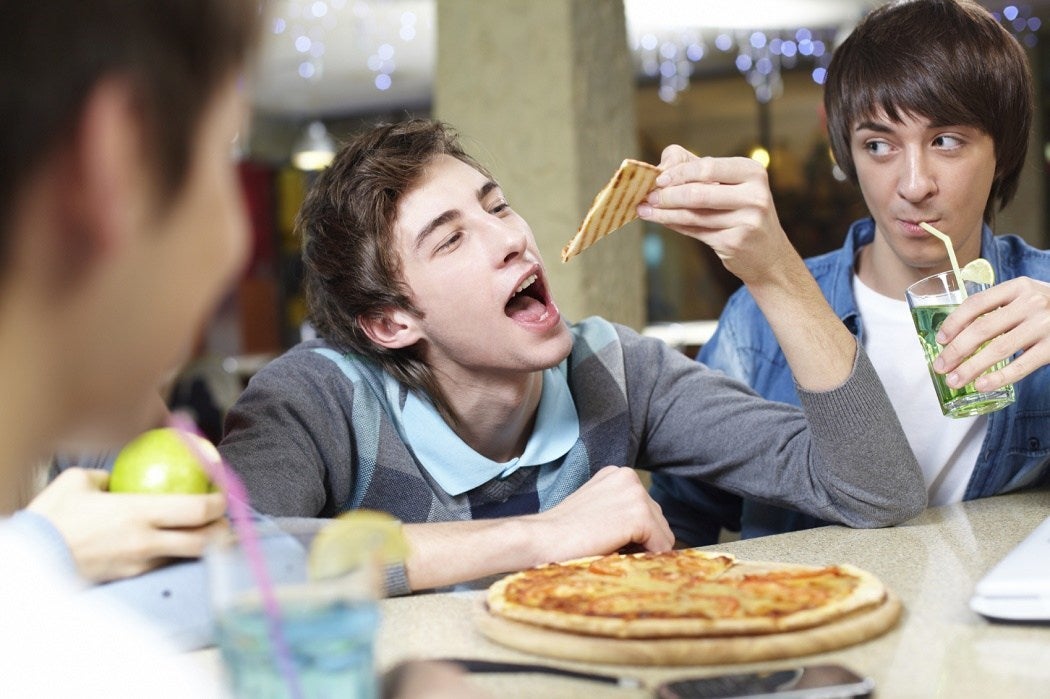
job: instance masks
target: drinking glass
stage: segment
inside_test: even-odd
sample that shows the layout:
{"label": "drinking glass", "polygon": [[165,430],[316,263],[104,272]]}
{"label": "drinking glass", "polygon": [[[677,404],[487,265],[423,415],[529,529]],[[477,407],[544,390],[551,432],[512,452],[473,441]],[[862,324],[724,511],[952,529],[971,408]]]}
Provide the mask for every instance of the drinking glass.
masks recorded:
{"label": "drinking glass", "polygon": [[[256,535],[257,547],[246,546],[234,532],[217,539],[204,555],[217,627],[216,631],[227,681],[235,697],[258,699],[292,697],[299,699],[334,697],[374,699],[379,693],[374,661],[374,640],[379,618],[377,601],[381,587],[381,567],[375,557],[362,552],[359,564],[337,577],[312,580],[308,569],[309,544],[325,521],[301,520],[290,523],[260,525]],[[277,614],[259,585],[259,564],[265,569]],[[252,548],[261,554],[257,557],[251,555]]]}
{"label": "drinking glass", "polygon": [[[937,373],[932,364],[943,348],[936,341],[936,336],[944,320],[966,298],[960,289],[957,276],[952,270],[928,277],[913,284],[907,288],[906,295],[914,324],[927,361],[929,371],[943,415],[955,418],[978,415],[1001,409],[1015,401],[1014,385],[1009,384],[993,391],[980,391],[971,383],[959,388],[950,388],[946,382],[946,375]],[[991,285],[965,280],[965,295],[971,295],[986,289]],[[1009,357],[989,368],[985,373],[999,370],[1009,362]]]}

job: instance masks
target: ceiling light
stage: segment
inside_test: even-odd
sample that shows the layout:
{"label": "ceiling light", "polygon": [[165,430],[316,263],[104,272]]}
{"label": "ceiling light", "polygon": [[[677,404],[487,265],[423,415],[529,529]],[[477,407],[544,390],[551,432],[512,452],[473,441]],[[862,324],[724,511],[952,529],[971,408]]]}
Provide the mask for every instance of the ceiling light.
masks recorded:
{"label": "ceiling light", "polygon": [[304,133],[295,146],[292,153],[292,163],[296,168],[306,171],[322,170],[328,166],[334,158],[336,147],[334,142],[323,123],[319,119],[309,123]]}

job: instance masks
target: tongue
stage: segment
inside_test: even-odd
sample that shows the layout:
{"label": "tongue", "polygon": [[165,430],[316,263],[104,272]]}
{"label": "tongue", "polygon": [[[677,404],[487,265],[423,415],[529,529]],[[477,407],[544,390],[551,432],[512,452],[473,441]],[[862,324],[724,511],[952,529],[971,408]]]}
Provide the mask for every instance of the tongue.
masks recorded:
{"label": "tongue", "polygon": [[508,303],[505,310],[506,315],[515,320],[521,322],[535,322],[541,320],[546,313],[546,306],[541,302],[525,294],[519,294]]}

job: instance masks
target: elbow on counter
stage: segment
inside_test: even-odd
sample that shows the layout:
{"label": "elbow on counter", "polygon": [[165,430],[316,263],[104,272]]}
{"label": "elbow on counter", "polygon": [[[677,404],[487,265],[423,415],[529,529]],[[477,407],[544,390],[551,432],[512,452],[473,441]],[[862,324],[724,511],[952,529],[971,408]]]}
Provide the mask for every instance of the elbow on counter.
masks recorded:
{"label": "elbow on counter", "polygon": [[903,492],[898,491],[892,499],[875,500],[863,498],[854,498],[848,510],[838,510],[838,519],[846,526],[861,529],[873,529],[894,526],[905,522],[921,514],[927,508],[927,492],[921,483],[920,486]]}

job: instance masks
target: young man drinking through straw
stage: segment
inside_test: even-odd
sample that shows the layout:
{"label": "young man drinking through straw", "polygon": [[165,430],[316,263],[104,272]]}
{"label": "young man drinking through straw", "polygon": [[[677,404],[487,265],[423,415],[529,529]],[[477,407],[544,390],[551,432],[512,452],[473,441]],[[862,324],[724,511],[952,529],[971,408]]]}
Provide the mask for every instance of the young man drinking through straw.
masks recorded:
{"label": "young man drinking through straw", "polygon": [[[1013,236],[993,236],[994,217],[1016,194],[1027,149],[1033,109],[1033,84],[1023,47],[983,8],[969,1],[915,0],[888,4],[870,13],[837,50],[829,67],[824,100],[834,158],[861,191],[871,216],[852,224],[840,249],[806,261],[842,324],[863,344],[888,392],[923,471],[932,506],[995,495],[1048,481],[1050,468],[1050,370],[1043,368],[1050,358],[1050,284],[1050,255]],[[1001,283],[969,298],[941,325],[943,350],[935,367],[954,389],[967,384],[1002,358],[1023,352],[1002,370],[977,378],[977,389],[990,390],[1015,381],[1016,402],[997,412],[957,420],[942,416],[905,298],[905,289],[917,280],[951,268],[946,246],[919,225],[928,224],[950,236],[960,267],[983,256]],[[745,382],[768,399],[799,404],[795,382],[759,299],[743,288],[728,301],[715,335],[700,353],[699,360]],[[721,524],[736,522],[745,538],[820,525],[823,518],[724,492],[694,482],[657,474],[651,490],[682,539],[694,544],[712,543]]]}

